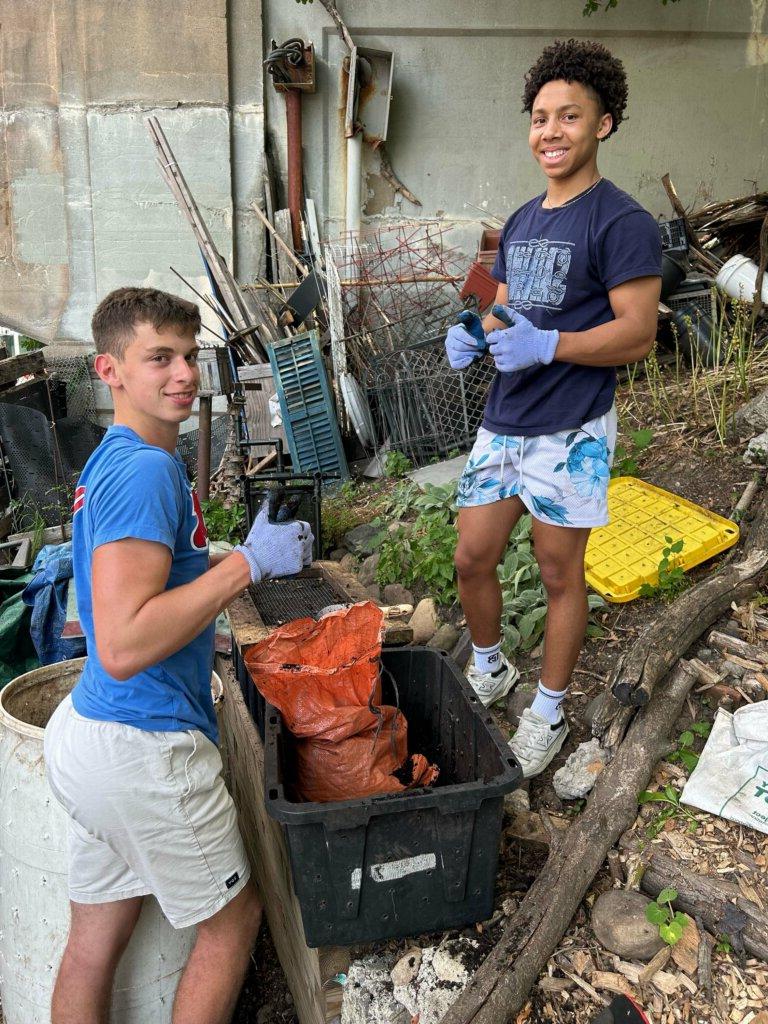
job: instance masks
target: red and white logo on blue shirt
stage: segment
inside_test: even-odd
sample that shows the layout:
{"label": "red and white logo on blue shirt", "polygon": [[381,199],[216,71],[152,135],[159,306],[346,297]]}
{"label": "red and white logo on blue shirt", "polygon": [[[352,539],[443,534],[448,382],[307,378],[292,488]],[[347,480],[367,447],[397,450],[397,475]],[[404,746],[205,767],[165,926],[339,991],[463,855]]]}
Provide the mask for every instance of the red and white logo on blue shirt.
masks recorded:
{"label": "red and white logo on blue shirt", "polygon": [[198,495],[196,490],[190,487],[190,492],[192,503],[192,517],[194,526],[190,538],[191,546],[197,550],[205,550],[208,546],[208,536]]}
{"label": "red and white logo on blue shirt", "polygon": [[85,486],[80,485],[76,489],[74,495],[73,510],[72,508],[73,516],[84,508],[86,490]]}

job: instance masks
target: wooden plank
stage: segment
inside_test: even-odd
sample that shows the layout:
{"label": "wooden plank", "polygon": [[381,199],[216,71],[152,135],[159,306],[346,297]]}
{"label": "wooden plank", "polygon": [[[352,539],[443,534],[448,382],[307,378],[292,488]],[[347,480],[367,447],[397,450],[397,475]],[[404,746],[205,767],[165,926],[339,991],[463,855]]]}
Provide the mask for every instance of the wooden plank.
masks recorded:
{"label": "wooden plank", "polygon": [[42,350],[36,350],[31,352],[18,355],[0,361],[0,388],[15,385],[18,378],[29,374],[44,372],[45,367],[44,355]]}
{"label": "wooden plank", "polygon": [[273,941],[293,999],[300,1024],[326,1024],[325,995],[322,985],[318,950],[309,948],[305,943],[299,905],[294,893],[288,853],[281,826],[267,814],[264,798],[264,749],[228,660],[217,658],[216,667],[224,685],[224,699],[218,716],[228,781],[238,812],[241,831],[251,864],[253,875],[260,892]]}
{"label": "wooden plank", "polygon": [[296,259],[293,249],[290,211],[285,209],[275,211],[274,224],[276,236],[281,241],[282,245],[278,242],[277,253],[280,281],[289,281],[294,277],[293,269]]}

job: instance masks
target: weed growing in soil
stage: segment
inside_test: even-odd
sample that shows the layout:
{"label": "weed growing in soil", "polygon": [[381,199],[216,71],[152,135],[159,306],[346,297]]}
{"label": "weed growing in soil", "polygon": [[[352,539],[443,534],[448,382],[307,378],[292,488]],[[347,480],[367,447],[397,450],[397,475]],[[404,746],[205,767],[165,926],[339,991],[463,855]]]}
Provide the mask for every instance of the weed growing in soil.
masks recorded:
{"label": "weed growing in soil", "polygon": [[696,736],[706,739],[711,731],[710,723],[702,721],[694,723],[679,736],[677,749],[669,755],[668,760],[672,762],[679,762],[690,772],[698,765],[699,755],[692,748]]}
{"label": "weed growing in soil", "polygon": [[629,432],[628,446],[618,442],[615,448],[614,461],[611,471],[611,477],[630,476],[636,476],[638,472],[637,456],[652,443],[654,436],[653,431],[649,429],[642,429]]}
{"label": "weed growing in soil", "polygon": [[386,454],[384,462],[384,470],[385,476],[392,478],[401,478],[411,471],[413,467],[411,460],[403,453],[393,449]]}
{"label": "weed growing in soil", "polygon": [[664,805],[654,817],[646,828],[647,838],[655,838],[662,831],[669,820],[675,818],[682,825],[686,825],[687,831],[692,832],[696,831],[700,823],[693,813],[680,803],[680,793],[671,785],[666,785],[662,790],[658,791],[645,790],[638,795],[638,803],[642,805],[653,802]]}
{"label": "weed growing in soil", "polygon": [[658,566],[658,581],[656,585],[645,583],[640,588],[640,597],[660,597],[666,601],[671,601],[688,587],[689,582],[675,556],[679,555],[684,546],[684,540],[681,538],[676,541],[671,536],[665,536],[666,546],[662,550],[662,557]]}
{"label": "weed growing in soil", "polygon": [[688,916],[679,912],[675,912],[672,905],[678,897],[678,892],[672,887],[664,887],[655,899],[646,906],[646,917],[648,921],[658,927],[659,935],[665,943],[670,946],[676,945],[682,937],[684,929],[689,922]]}

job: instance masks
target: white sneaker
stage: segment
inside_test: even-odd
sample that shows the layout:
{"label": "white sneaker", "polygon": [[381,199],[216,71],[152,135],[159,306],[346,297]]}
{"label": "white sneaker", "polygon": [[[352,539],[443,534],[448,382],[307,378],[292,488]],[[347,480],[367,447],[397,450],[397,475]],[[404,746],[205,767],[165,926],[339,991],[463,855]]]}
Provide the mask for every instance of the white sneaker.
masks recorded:
{"label": "white sneaker", "polygon": [[524,778],[530,778],[543,772],[560,750],[569,732],[567,721],[563,717],[558,724],[553,725],[541,716],[526,707],[520,718],[518,729],[509,741],[510,749],[522,767]]}
{"label": "white sneaker", "polygon": [[497,674],[479,672],[474,664],[467,670],[466,677],[484,707],[488,707],[504,697],[517,685],[520,677],[519,671],[502,656],[502,668],[497,670]]}

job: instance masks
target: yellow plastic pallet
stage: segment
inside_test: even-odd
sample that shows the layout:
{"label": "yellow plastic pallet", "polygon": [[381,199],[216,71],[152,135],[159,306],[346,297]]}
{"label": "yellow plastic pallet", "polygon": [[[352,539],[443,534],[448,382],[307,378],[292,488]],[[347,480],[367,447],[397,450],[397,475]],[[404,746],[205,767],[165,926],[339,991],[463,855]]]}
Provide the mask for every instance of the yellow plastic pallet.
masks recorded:
{"label": "yellow plastic pallet", "polygon": [[685,543],[676,562],[686,571],[727,549],[738,541],[739,529],[736,524],[681,497],[633,477],[618,477],[610,481],[608,492],[610,525],[593,530],[588,543],[585,558],[586,579],[588,584],[609,602],[621,603],[636,599],[644,582],[654,585],[658,582],[658,567],[667,536],[676,541],[682,538]]}

